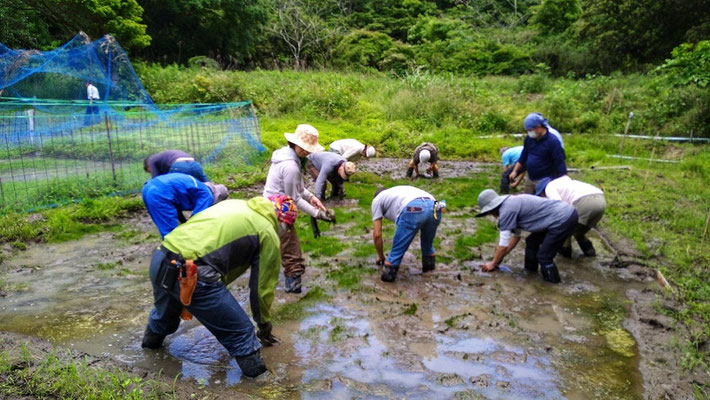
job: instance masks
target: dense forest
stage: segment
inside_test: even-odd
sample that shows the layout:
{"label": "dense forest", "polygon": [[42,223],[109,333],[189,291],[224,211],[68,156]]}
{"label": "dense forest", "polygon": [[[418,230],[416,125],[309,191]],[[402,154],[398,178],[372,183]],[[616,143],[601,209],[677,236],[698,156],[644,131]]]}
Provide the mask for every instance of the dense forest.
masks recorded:
{"label": "dense forest", "polygon": [[617,71],[648,72],[674,55],[677,63],[691,57],[697,62],[679,78],[684,83],[692,81],[704,87],[708,83],[710,47],[704,40],[710,39],[710,0],[339,0],[65,0],[4,0],[0,6],[0,42],[12,48],[45,49],[57,47],[82,30],[94,39],[111,32],[134,58],[164,64],[216,63],[223,69],[331,68],[355,70],[377,70],[400,74],[413,70],[471,75],[514,75],[544,71],[556,76],[580,77],[589,74],[607,74]]}

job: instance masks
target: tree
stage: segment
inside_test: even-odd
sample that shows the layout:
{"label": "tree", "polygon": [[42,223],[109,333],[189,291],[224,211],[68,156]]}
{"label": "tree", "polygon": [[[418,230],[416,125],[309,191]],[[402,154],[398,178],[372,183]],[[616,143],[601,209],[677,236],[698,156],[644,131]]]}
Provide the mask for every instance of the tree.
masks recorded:
{"label": "tree", "polygon": [[[142,22],[143,9],[134,0],[4,0],[0,8],[0,16],[16,19],[15,21],[6,21],[2,18],[0,38],[8,37],[17,44],[43,48],[54,46],[75,36],[79,31],[83,31],[93,38],[98,38],[108,34],[113,35],[125,49],[140,49],[150,44],[151,37],[146,34],[146,26]],[[28,21],[24,28],[16,22],[23,20]]]}
{"label": "tree", "polygon": [[330,28],[321,17],[330,6],[328,2],[297,0],[276,0],[273,5],[272,20],[268,29],[270,33],[285,43],[294,60],[294,69],[297,70],[305,68],[304,52],[319,46],[329,37],[333,35],[338,31],[338,27]]}
{"label": "tree", "polygon": [[684,41],[685,37],[698,26],[705,24],[710,20],[710,0],[584,0],[582,16],[577,26],[578,38],[584,44],[588,44],[592,53],[599,61],[604,72],[609,72],[616,68],[629,65],[658,61],[664,59],[676,45]]}
{"label": "tree", "polygon": [[581,8],[578,0],[543,0],[539,6],[532,7],[533,14],[530,23],[535,26],[543,32],[550,33],[559,33],[564,31],[581,16]]}
{"label": "tree", "polygon": [[455,0],[459,11],[459,15],[464,19],[470,21],[474,26],[481,27],[505,27],[509,28],[518,26],[524,23],[528,17],[527,11],[530,6],[537,4],[540,0]]}
{"label": "tree", "polygon": [[145,18],[148,25],[148,32],[153,38],[153,44],[142,53],[146,58],[168,62],[186,63],[193,56],[209,56],[221,62],[223,66],[233,59],[237,65],[247,65],[256,52],[256,47],[263,38],[264,27],[268,18],[268,8],[264,0],[138,0],[146,10]]}

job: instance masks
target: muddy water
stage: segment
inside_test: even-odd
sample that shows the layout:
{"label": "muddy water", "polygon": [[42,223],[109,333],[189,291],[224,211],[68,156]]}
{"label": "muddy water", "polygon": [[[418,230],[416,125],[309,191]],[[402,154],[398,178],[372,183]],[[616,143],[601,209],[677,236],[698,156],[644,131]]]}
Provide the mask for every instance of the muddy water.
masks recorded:
{"label": "muddy water", "polygon": [[[516,249],[500,272],[484,273],[477,268],[480,260],[439,262],[434,273],[421,274],[417,240],[407,254],[395,284],[381,283],[373,258],[352,257],[359,241],[368,242],[369,235],[363,234],[337,256],[317,258],[304,278],[306,289],[319,285],[332,297],[309,308],[305,317],[275,325],[274,332],[283,342],[262,351],[271,372],[255,380],[243,380],[238,366],[207,330],[194,320],[183,324],[177,333],[168,337],[163,350],[143,351],[139,343],[153,299],[147,276],[148,257],[156,242],[147,216],[126,226],[133,234],[102,233],[69,243],[32,246],[0,265],[6,284],[0,303],[0,330],[28,333],[90,353],[109,355],[120,361],[203,383],[216,393],[229,397],[242,393],[265,398],[331,399],[336,398],[541,398],[546,399],[643,398],[643,379],[639,371],[640,354],[634,338],[621,326],[630,304],[625,295],[627,289],[642,289],[649,283],[599,265],[611,257],[595,239],[600,256],[595,259],[558,260],[563,283],[549,286],[537,275],[528,275],[522,268],[522,249]],[[442,239],[439,254],[452,253],[456,231],[471,235],[476,229],[476,220],[446,215],[438,232]],[[368,268],[356,290],[339,289],[330,276],[339,269],[355,268],[361,264]],[[229,288],[248,311],[247,282],[244,277]],[[339,224],[323,235],[346,239],[349,224]],[[299,297],[283,294],[280,281],[274,306],[296,301]],[[495,247],[489,243],[477,251],[489,256]],[[460,170],[475,174],[478,167],[464,165]]]}

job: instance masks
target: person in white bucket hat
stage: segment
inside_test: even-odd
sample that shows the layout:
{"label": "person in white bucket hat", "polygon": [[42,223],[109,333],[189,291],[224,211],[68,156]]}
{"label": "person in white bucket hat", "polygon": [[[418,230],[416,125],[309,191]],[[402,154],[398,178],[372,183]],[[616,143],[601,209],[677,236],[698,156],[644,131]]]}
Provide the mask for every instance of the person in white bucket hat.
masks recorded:
{"label": "person in white bucket hat", "polygon": [[[305,213],[315,218],[330,222],[332,221],[332,216],[318,198],[305,188],[301,171],[301,160],[306,158],[309,154],[323,151],[323,147],[318,143],[319,133],[312,125],[300,124],[293,133],[284,133],[288,145],[273,152],[270,167],[263,192],[264,197],[275,195],[286,195],[292,198],[298,209],[299,213]],[[305,263],[303,259],[296,229],[294,225],[289,225],[287,229],[280,233],[282,262],[286,279],[286,293],[301,293],[301,277],[305,270]]]}
{"label": "person in white bucket hat", "polygon": [[344,157],[349,161],[356,161],[362,157],[368,158],[372,158],[376,156],[376,149],[369,145],[364,144],[355,139],[348,138],[334,141],[329,146],[329,152],[335,153]]}
{"label": "person in white bucket hat", "polygon": [[412,159],[409,164],[406,174],[408,178],[416,179],[420,176],[419,169],[419,165],[422,164],[429,163],[430,165],[426,171],[434,178],[439,178],[439,172],[438,164],[439,158],[439,150],[433,143],[425,142],[415,148]]}

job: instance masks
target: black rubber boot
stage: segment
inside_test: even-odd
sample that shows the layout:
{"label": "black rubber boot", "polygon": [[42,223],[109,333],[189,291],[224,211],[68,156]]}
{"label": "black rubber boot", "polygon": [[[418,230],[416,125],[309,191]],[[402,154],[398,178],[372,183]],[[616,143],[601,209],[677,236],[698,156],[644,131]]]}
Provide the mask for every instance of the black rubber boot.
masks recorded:
{"label": "black rubber boot", "polygon": [[422,272],[424,273],[435,270],[435,262],[436,258],[435,254],[430,256],[422,256]]}
{"label": "black rubber boot", "polygon": [[148,327],[146,327],[142,341],[142,348],[153,349],[158,349],[162,346],[165,336],[155,334],[150,331]]}
{"label": "black rubber boot", "polygon": [[385,282],[394,282],[395,279],[398,271],[398,266],[394,266],[386,265],[385,264],[383,272],[381,276],[381,280]]}
{"label": "black rubber boot", "polygon": [[572,248],[567,246],[562,246],[558,251],[558,253],[564,257],[568,258],[572,258]]}
{"label": "black rubber boot", "polygon": [[586,257],[594,257],[596,256],[596,252],[593,245],[591,241],[587,240],[583,241],[578,241],[580,248]]}
{"label": "black rubber boot", "polygon": [[524,266],[525,270],[533,273],[537,272],[538,268],[538,264],[537,260],[533,260],[526,258],[525,257]]}
{"label": "black rubber boot", "polygon": [[286,293],[290,293],[299,294],[302,292],[301,278],[301,274],[297,276],[290,277],[286,276],[285,281]]}
{"label": "black rubber boot", "polygon": [[240,356],[234,357],[241,370],[243,376],[250,378],[254,378],[262,374],[267,371],[264,360],[261,355],[259,350],[249,355],[245,356]]}
{"label": "black rubber boot", "polygon": [[408,168],[406,173],[406,177],[411,178],[413,174],[414,168],[410,168],[412,167]]}
{"label": "black rubber boot", "polygon": [[555,283],[560,283],[561,281],[556,265],[552,262],[551,264],[541,265],[541,271],[543,279],[548,282]]}

